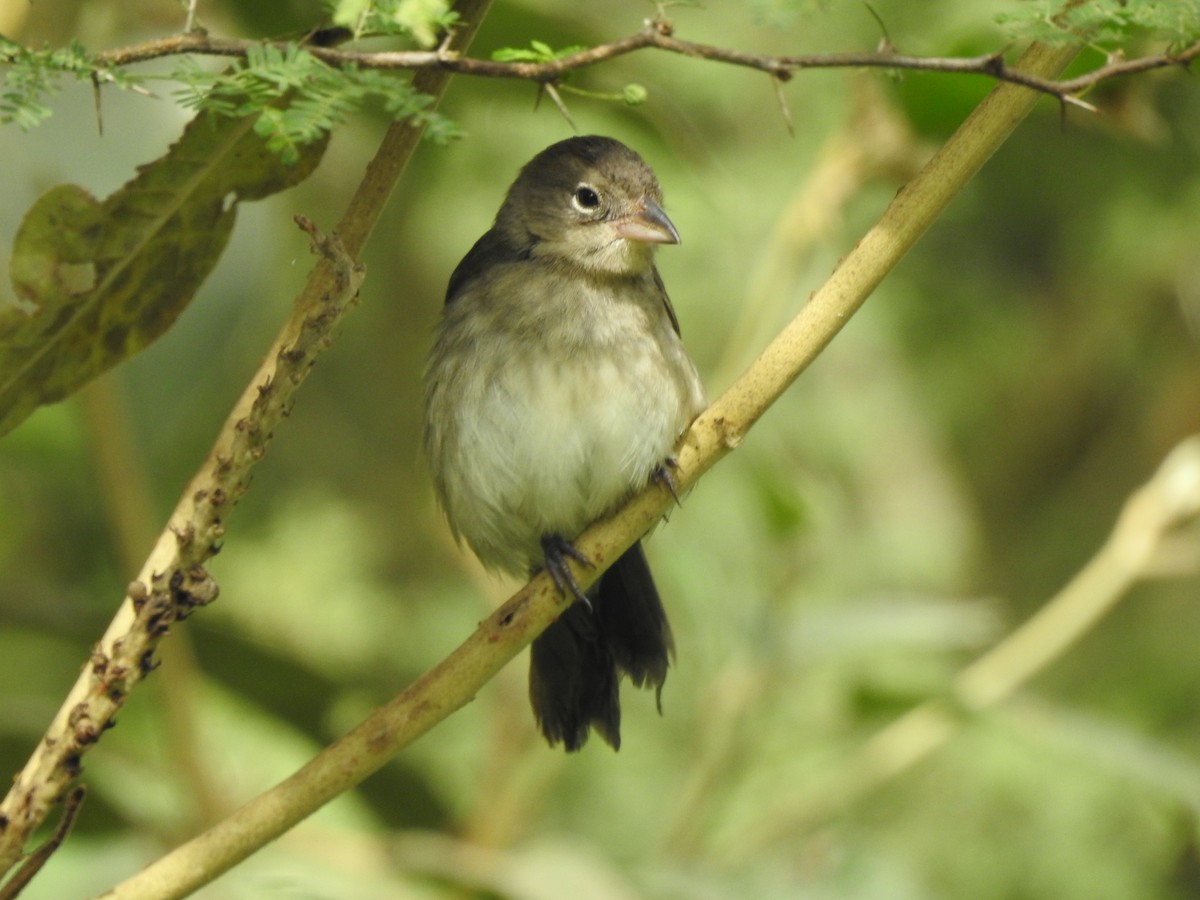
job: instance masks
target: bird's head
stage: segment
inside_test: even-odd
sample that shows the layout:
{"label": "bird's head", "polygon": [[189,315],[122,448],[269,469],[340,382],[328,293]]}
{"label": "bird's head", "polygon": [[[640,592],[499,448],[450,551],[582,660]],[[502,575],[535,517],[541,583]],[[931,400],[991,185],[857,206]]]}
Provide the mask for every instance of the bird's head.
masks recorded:
{"label": "bird's head", "polygon": [[556,263],[614,275],[636,274],[650,269],[656,244],[680,242],[679,234],[662,208],[662,191],[653,173],[639,155],[614,139],[587,135],[555,143],[532,159],[514,182],[497,217],[496,226],[515,245],[528,248],[532,255]]}

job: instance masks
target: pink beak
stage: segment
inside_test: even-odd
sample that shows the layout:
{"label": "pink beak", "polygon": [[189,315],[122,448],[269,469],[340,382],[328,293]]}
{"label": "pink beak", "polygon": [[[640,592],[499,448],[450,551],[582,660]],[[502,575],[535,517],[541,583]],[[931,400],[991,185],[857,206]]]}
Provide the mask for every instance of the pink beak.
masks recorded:
{"label": "pink beak", "polygon": [[641,211],[634,215],[616,223],[614,227],[617,233],[625,239],[651,243],[679,244],[681,239],[677,230],[660,205],[651,198],[643,198]]}

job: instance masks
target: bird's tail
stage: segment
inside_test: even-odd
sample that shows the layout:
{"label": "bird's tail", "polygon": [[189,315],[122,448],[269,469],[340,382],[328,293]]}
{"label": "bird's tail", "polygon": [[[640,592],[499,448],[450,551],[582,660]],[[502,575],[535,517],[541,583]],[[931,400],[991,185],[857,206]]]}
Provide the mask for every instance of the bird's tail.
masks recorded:
{"label": "bird's tail", "polygon": [[635,543],[605,572],[589,593],[593,608],[577,602],[531,644],[530,697],[540,729],[551,745],[561,742],[568,751],[576,751],[586,742],[591,726],[614,750],[620,747],[619,677],[624,673],[636,687],[653,687],[661,713],[661,691],[674,650],[672,633],[640,543]]}

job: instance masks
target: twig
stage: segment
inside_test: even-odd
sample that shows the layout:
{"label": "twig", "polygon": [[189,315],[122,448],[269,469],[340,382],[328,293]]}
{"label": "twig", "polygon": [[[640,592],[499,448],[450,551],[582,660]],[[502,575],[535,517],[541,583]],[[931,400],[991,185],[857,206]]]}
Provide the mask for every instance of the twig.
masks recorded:
{"label": "twig", "polygon": [[[154,668],[154,647],[172,624],[216,597],[217,587],[202,566],[220,547],[228,514],[247,486],[251,469],[264,455],[275,428],[289,412],[294,396],[320,353],[330,346],[339,321],[354,303],[365,272],[355,262],[415,148],[423,126],[408,120],[392,124],[336,229],[336,237],[324,238],[308,220],[297,217],[321,257],[260,369],[228,417],[207,460],[187,488],[117,614],[43,738],[0,806],[0,878],[16,864],[28,839],[81,770],[82,756],[113,722],[131,689]],[[414,88],[434,98],[441,95],[450,76],[441,70],[430,70],[414,76]],[[491,0],[460,0],[455,6],[461,20],[477,25],[486,13]],[[461,48],[473,34],[473,27],[460,30],[454,39]]]}
{"label": "twig", "polygon": [[0,886],[0,900],[15,900],[33,878],[44,866],[67,838],[74,824],[86,795],[86,788],[78,786],[67,795],[62,816],[52,835],[35,851],[31,854],[8,882]]}
{"label": "twig", "polygon": [[[1038,76],[1006,63],[999,53],[970,57],[924,57],[894,53],[886,42],[879,51],[860,53],[831,53],[773,56],[756,54],[675,38],[672,24],[664,19],[653,19],[632,35],[554,60],[542,62],[506,62],[465,57],[443,48],[430,51],[365,52],[327,47],[307,47],[307,51],[331,66],[402,70],[436,69],[470,76],[529,80],[554,84],[569,73],[645,49],[655,49],[691,58],[723,63],[762,71],[783,82],[800,70],[823,68],[878,68],[978,75],[1021,86],[1057,98],[1060,102],[1092,111],[1096,108],[1079,98],[1080,93],[1114,77],[1174,66],[1186,67],[1200,55],[1200,41],[1178,52],[1115,60],[1073,79],[1059,80]],[[200,32],[166,37],[96,54],[95,61],[100,68],[115,67],[173,55],[192,54],[244,57],[251,49],[264,45],[259,41],[210,37]],[[288,45],[281,42],[266,42],[282,50]]]}
{"label": "twig", "polygon": [[[99,377],[78,393],[92,459],[110,523],[109,530],[118,552],[117,563],[122,571],[137,572],[161,525],[155,506],[144,458],[134,436],[131,415],[126,398],[115,379]],[[196,680],[199,676],[190,634],[176,630],[173,645],[162,654],[160,703],[168,752],[181,781],[189,790],[193,815],[189,820],[203,825],[216,820],[229,809],[213,776],[214,762],[204,751],[204,742],[198,739]]]}
{"label": "twig", "polygon": [[541,89],[545,94],[549,96],[554,105],[572,130],[578,133],[579,129],[555,85],[551,83],[545,83],[541,85]]}
{"label": "twig", "polygon": [[184,28],[185,32],[189,33],[196,30],[196,8],[198,0],[187,0],[187,10]]}
{"label": "twig", "polygon": [[31,758],[0,805],[0,874],[12,868],[29,836],[82,769],[82,756],[111,725],[132,689],[156,666],[155,649],[172,625],[217,597],[218,587],[203,566],[219,550],[224,533],[224,519],[246,489],[251,468],[263,457],[277,424],[288,414],[295,393],[321,352],[331,344],[331,330],[352,304],[363,275],[334,240],[320,237],[310,223],[301,223],[323,256],[323,262],[269,356],[231,414],[205,464],[191,481],[137,578],[129,586],[126,599]]}
{"label": "twig", "polygon": [[[419,680],[283,782],[260,795],[207,832],[172,851],[107,894],[108,900],[165,900],[180,897],[224,871],[384,765],[394,755],[472,699],[480,688],[563,611],[564,602],[544,572],[488,617],[463,644]],[[697,420],[678,449],[677,485],[684,490],[741,442],[748,430],[819,353],[1033,106],[1036,96],[1004,84],[996,89],[908,186],[898,194],[879,221],[849,253],[827,283],[739,380]],[[632,499],[618,514],[589,528],[575,543],[597,565],[585,569],[572,565],[577,582],[585,588],[617,557],[661,518],[671,502],[670,492],[658,484]],[[1030,72],[1053,76],[1074,56],[1074,48],[1033,46],[1019,63]]]}
{"label": "twig", "polygon": [[755,263],[747,267],[744,293],[738,304],[738,315],[722,342],[722,352],[708,374],[713,385],[726,385],[734,380],[787,315],[786,311],[801,290],[803,273],[811,263],[815,247],[832,242],[847,214],[847,205],[871,182],[878,179],[893,188],[910,180],[926,162],[935,148],[918,141],[902,112],[885,99],[879,81],[864,79],[854,82],[853,108],[846,126],[826,139],[816,158],[761,247]]}
{"label": "twig", "polygon": [[773,841],[796,839],[796,835],[824,822],[841,810],[909,769],[946,744],[971,717],[1006,700],[1062,655],[1108,613],[1138,581],[1155,575],[1159,551],[1169,544],[1177,530],[1200,516],[1200,436],[1192,436],[1173,449],[1150,480],[1127,499],[1109,538],[1085,567],[1029,620],[963,671],[952,681],[950,697],[925,701],[880,731],[828,779],[817,797],[809,796],[772,815],[766,815],[728,852],[739,857],[751,856]]}

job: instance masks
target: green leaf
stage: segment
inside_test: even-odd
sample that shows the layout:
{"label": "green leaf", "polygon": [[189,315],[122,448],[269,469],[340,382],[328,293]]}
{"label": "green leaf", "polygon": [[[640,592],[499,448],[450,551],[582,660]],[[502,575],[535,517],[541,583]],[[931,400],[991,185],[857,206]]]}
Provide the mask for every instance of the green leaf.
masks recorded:
{"label": "green leaf", "polygon": [[542,57],[536,52],[532,50],[520,48],[505,47],[494,50],[491,57],[494,61],[503,62],[538,62],[542,61]]}
{"label": "green leaf", "polygon": [[336,0],[336,2],[327,2],[326,5],[329,9],[331,21],[338,25],[349,27],[355,26],[370,9],[372,5],[369,0]]}
{"label": "green leaf", "polygon": [[410,34],[420,46],[429,47],[436,45],[441,24],[449,11],[449,3],[444,0],[403,0],[396,5],[393,17],[397,25]]}
{"label": "green leaf", "polygon": [[430,109],[430,98],[412,89],[412,85],[390,73],[354,67],[332,68],[303,48],[291,43],[284,49],[270,45],[249,48],[246,59],[219,73],[202,72],[192,62],[181,65],[178,77],[187,86],[176,95],[187,105],[228,116],[259,115],[255,128],[269,148],[280,154],[284,162],[295,162],[303,146],[322,138],[371,99],[380,99],[388,113],[397,119],[414,118],[426,126],[432,136],[452,135],[452,126]]}
{"label": "green leaf", "polygon": [[1133,4],[1125,0],[1090,0],[1085,4],[1071,6],[1056,0],[1021,0],[1013,4],[1013,11],[998,14],[995,19],[1019,37],[1057,43],[1085,41],[1103,45],[1127,43],[1131,38],[1138,36],[1176,42],[1190,42],[1200,35],[1200,3],[1195,0],[1139,0]]}
{"label": "green leaf", "polygon": [[431,47],[437,44],[439,33],[443,33],[456,21],[456,17],[450,10],[448,0],[326,0],[333,23],[353,29],[357,37],[380,34],[402,34],[410,37],[421,46]]}
{"label": "green leaf", "polygon": [[51,109],[44,100],[58,93],[60,78],[70,76],[79,81],[95,79],[126,90],[140,83],[141,77],[127,72],[97,65],[92,55],[76,41],[63,48],[35,50],[22,46],[0,34],[0,65],[8,66],[0,93],[0,124],[16,123],[23,130],[30,129],[49,117]]}
{"label": "green leaf", "polygon": [[622,94],[624,102],[630,106],[636,106],[645,103],[648,97],[648,91],[643,85],[636,83],[629,83],[624,86]]}
{"label": "green leaf", "polygon": [[543,41],[531,39],[530,48],[503,47],[492,52],[492,60],[506,62],[529,62],[540,63],[549,62],[579,53],[586,49],[583,45],[571,45],[556,51]]}
{"label": "green leaf", "polygon": [[580,53],[588,48],[583,45],[574,44],[564,47],[552,53],[550,59],[560,59]]}
{"label": "green leaf", "polygon": [[288,165],[257,132],[254,118],[233,119],[206,111],[193,120],[165,156],[141,168],[137,177],[102,202],[75,185],[59,185],[40,198],[26,214],[14,241],[10,272],[17,302],[0,306],[0,436],[13,429],[39,405],[61,400],[97,375],[147,346],[175,321],[220,257],[234,224],[238,201],[259,199],[298,183],[311,173],[324,153],[324,140],[294,148],[294,163]]}

